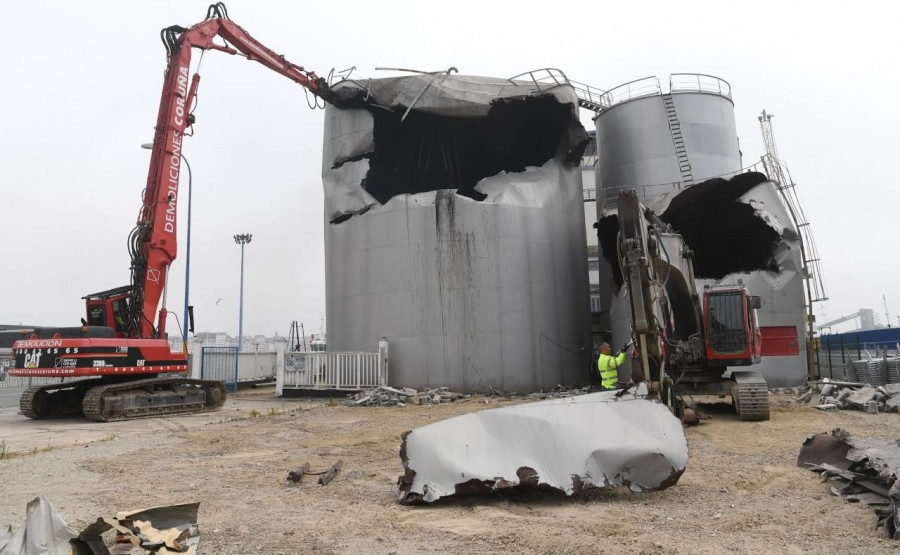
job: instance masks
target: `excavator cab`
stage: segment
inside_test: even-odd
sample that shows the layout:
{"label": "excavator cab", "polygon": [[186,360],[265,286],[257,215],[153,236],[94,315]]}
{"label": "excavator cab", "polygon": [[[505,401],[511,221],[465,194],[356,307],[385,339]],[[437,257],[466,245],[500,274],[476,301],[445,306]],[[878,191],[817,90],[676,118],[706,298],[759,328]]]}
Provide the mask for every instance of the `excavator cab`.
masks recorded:
{"label": "excavator cab", "polygon": [[101,326],[110,328],[114,330],[115,337],[121,338],[126,337],[129,318],[129,305],[131,297],[131,285],[121,287],[85,296],[87,317],[86,326]]}
{"label": "excavator cab", "polygon": [[745,286],[708,288],[704,291],[703,310],[704,327],[706,342],[707,359],[710,366],[720,367],[725,366],[746,366],[760,362],[762,340],[757,320],[756,311],[760,306],[760,297],[750,295]]}

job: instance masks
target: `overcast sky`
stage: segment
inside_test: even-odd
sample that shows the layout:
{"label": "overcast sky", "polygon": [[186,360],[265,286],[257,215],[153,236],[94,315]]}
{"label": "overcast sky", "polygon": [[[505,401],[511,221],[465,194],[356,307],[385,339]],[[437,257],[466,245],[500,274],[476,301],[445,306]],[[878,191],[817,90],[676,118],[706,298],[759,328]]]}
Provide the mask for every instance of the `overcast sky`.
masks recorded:
{"label": "overcast sky", "polygon": [[[900,152],[900,74],[898,70],[900,4],[892,2],[769,1],[568,2],[494,2],[458,0],[444,3],[390,1],[298,2],[230,0],[227,4],[231,18],[264,44],[320,75],[355,66],[357,76],[385,76],[376,67],[398,67],[434,71],[456,66],[461,74],[507,77],[546,66],[562,69],[570,78],[604,89],[645,76],[685,72],[714,74],[731,82],[745,166],[757,161],[764,151],[757,116],[764,108],[772,115],[778,147],[796,182],[818,244],[829,300],[815,307],[820,322],[872,307],[885,323],[884,294],[894,327],[900,315],[896,161]],[[0,324],[75,325],[84,314],[82,295],[129,283],[126,239],[136,220],[150,156],[140,145],[152,140],[165,64],[159,29],[175,24],[190,26],[204,18],[209,1],[191,0],[141,2],[33,0],[4,3],[0,97],[0,177],[5,235],[0,290]],[[198,330],[237,332],[241,250],[231,238],[236,233],[254,234],[246,250],[244,334],[287,334],[291,320],[303,321],[307,331],[317,331],[325,314],[321,161],[323,111],[310,111],[301,87],[262,66],[218,51],[203,56],[195,133],[183,150],[193,170],[191,293]],[[184,281],[184,240],[179,241],[180,252],[170,275],[168,307],[181,318]],[[179,233],[184,235],[186,204],[182,198]]]}

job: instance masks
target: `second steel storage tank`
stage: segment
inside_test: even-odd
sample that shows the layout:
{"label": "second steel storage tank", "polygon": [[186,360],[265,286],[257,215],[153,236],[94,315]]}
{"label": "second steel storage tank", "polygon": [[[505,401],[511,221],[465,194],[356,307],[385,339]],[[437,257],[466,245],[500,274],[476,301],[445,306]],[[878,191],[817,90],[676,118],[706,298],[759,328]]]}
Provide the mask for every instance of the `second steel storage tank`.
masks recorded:
{"label": "second steel storage tank", "polygon": [[668,93],[664,93],[657,77],[650,77],[617,86],[604,94],[604,109],[595,119],[598,155],[596,176],[598,195],[614,199],[620,189],[637,188],[640,198],[647,199],[679,182],[695,182],[741,170],[742,164],[736,129],[730,84],[720,78],[698,74],[673,74],[670,78]]}

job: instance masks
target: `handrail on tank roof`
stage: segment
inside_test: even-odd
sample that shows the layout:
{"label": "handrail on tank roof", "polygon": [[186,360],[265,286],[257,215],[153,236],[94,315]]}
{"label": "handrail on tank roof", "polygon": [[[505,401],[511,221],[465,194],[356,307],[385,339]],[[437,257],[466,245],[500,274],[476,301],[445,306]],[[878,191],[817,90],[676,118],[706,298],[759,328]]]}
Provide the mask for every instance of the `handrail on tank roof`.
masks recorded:
{"label": "handrail on tank roof", "polygon": [[[514,85],[518,85],[523,81],[528,81],[534,85],[537,93],[542,93],[556,87],[569,86],[573,88],[581,106],[599,112],[606,108],[604,104],[606,91],[580,82],[570,80],[563,71],[556,68],[543,68],[527,72],[508,78],[508,81]],[[528,76],[519,82],[515,80]]]}
{"label": "handrail on tank roof", "polygon": [[[669,93],[674,94],[691,92],[698,93],[719,95],[732,100],[731,85],[726,81],[716,76],[699,73],[672,73],[669,79]],[[602,100],[597,103],[601,107],[601,111],[631,100],[651,96],[663,95],[659,79],[655,76],[650,76],[631,81],[613,88],[604,93]]]}
{"label": "handrail on tank roof", "polygon": [[689,92],[696,92],[710,94],[716,94],[732,100],[731,88],[730,84],[723,79],[712,75],[697,73],[674,73],[670,75],[669,85],[670,93]]}
{"label": "handrail on tank roof", "polygon": [[[527,79],[523,79],[531,82],[539,92],[552,88],[565,85],[570,85],[570,82],[564,72],[556,68],[541,68],[516,75],[507,79],[512,85],[520,85],[514,80],[527,76]],[[547,89],[543,89],[541,85],[548,85]]]}
{"label": "handrail on tank roof", "polygon": [[613,88],[604,93],[602,103],[603,109],[607,109],[618,104],[642,97],[651,96],[662,94],[662,92],[659,80],[656,76],[650,76],[631,81]]}

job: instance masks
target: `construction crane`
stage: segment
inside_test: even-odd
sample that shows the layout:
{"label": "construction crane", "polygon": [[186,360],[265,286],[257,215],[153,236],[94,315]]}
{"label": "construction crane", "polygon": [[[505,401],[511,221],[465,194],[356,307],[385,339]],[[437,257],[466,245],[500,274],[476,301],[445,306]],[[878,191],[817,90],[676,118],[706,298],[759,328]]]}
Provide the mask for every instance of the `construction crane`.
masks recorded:
{"label": "construction crane", "polygon": [[876,328],[874,310],[870,309],[861,309],[858,311],[821,324],[817,326],[819,330],[827,328],[846,322],[858,319],[859,323],[858,330],[868,330]]}

